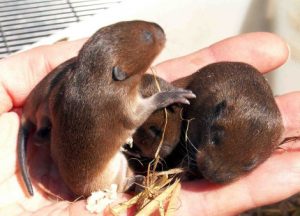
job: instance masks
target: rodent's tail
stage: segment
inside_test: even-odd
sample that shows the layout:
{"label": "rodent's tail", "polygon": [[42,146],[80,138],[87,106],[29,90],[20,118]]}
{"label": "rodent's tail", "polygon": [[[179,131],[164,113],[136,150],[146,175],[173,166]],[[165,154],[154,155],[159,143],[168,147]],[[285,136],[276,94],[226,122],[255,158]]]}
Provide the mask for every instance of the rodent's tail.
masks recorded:
{"label": "rodent's tail", "polygon": [[33,189],[29,174],[27,167],[26,152],[27,141],[31,126],[30,125],[28,121],[24,120],[24,117],[22,116],[21,122],[18,135],[18,143],[17,152],[19,164],[20,167],[23,180],[25,183],[28,192],[32,197],[33,195]]}

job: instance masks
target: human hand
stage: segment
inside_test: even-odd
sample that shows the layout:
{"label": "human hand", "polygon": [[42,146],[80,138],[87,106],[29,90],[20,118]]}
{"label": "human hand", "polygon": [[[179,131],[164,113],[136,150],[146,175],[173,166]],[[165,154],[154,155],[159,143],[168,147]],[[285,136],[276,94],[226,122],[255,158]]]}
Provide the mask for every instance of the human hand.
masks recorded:
{"label": "human hand", "polygon": [[[36,215],[44,215],[48,213],[54,215],[88,215],[84,201],[71,203],[64,201],[57,201],[49,200],[41,190],[36,190],[33,198],[28,199],[22,189],[23,185],[19,179],[20,177],[16,162],[16,144],[19,119],[14,108],[21,107],[30,91],[44,76],[60,63],[76,54],[84,40],[73,42],[65,42],[50,46],[39,47],[10,57],[0,61],[0,143],[2,163],[0,168],[2,172],[0,179],[0,193],[2,194],[0,202],[0,215],[15,215],[20,213],[27,215],[34,211]],[[268,160],[248,175],[233,183],[226,185],[217,185],[202,181],[184,183],[180,197],[181,205],[177,211],[178,215],[230,215],[239,213],[248,209],[278,201],[300,191],[300,159],[299,154],[300,141],[290,143],[285,146],[286,152],[278,151]],[[241,61],[251,64],[264,73],[274,69],[284,63],[288,55],[288,51],[284,42],[274,35],[267,33],[252,33],[231,38],[186,56],[168,61],[156,66],[156,70],[160,76],[170,81],[190,74],[207,64],[219,61]],[[285,131],[285,136],[300,136],[300,91],[282,96],[276,98],[284,119]],[[48,172],[47,168],[41,171],[34,180],[34,185]],[[60,53],[65,50],[68,53]],[[37,163],[38,160],[31,160]]]}

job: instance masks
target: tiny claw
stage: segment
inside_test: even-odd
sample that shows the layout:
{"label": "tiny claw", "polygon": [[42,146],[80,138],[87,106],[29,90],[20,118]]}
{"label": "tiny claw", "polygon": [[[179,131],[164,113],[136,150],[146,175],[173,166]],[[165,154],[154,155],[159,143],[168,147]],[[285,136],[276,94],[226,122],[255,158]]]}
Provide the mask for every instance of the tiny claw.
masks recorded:
{"label": "tiny claw", "polygon": [[196,98],[196,96],[192,91],[190,97],[191,98]]}
{"label": "tiny claw", "polygon": [[185,98],[182,102],[185,104],[190,105],[190,101],[186,99]]}

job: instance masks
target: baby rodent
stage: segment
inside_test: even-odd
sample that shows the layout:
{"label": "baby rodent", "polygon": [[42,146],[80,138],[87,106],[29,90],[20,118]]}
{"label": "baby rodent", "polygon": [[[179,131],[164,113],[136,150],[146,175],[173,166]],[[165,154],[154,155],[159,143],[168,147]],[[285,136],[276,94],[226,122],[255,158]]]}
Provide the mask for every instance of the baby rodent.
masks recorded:
{"label": "baby rodent", "polygon": [[28,97],[24,106],[19,134],[18,154],[23,177],[29,193],[33,196],[33,192],[26,165],[25,148],[28,135],[31,128],[35,128],[35,135],[49,140],[51,155],[65,183],[74,194],[86,196],[93,191],[110,187],[113,182],[119,185],[118,191],[124,191],[128,185],[128,179],[134,175],[128,167],[126,159],[119,150],[126,140],[131,137],[137,127],[141,125],[153,111],[174,103],[189,103],[188,99],[196,96],[190,91],[178,88],[157,93],[145,98],[140,95],[139,86],[142,75],[146,72],[154,58],[159,54],[165,44],[165,33],[158,24],[142,21],[129,21],[127,22],[120,22],[100,29],[84,44],[77,57],[72,58],[59,66],[36,86]]}
{"label": "baby rodent", "polygon": [[[147,161],[151,161],[154,157],[156,152],[159,145],[162,140],[162,136],[164,136],[163,142],[161,148],[162,148],[159,152],[159,156],[162,158],[166,158],[176,147],[180,141],[180,137],[182,128],[182,115],[183,107],[179,104],[172,104],[166,107],[167,115],[166,117],[165,113],[165,109],[161,109],[157,110],[151,114],[145,122],[137,129],[133,135],[133,147],[126,146],[127,154],[131,159],[136,158]],[[159,77],[151,74],[146,74],[142,77],[142,81],[140,87],[140,91],[143,97],[147,97],[158,92],[160,88],[163,92],[164,91],[175,88],[186,88],[189,83],[194,76],[198,76],[196,72],[195,74],[176,80],[170,83]],[[166,125],[165,132],[164,130],[165,123],[167,123]]]}
{"label": "baby rodent", "polygon": [[[210,181],[219,183],[231,181],[252,170],[268,158],[277,147],[282,139],[283,125],[281,114],[276,104],[271,90],[266,80],[255,68],[245,63],[235,62],[221,62],[208,65],[190,76],[178,80],[172,84],[191,90],[196,94],[197,98],[191,100],[191,105],[183,108],[182,114],[183,122],[181,130],[181,134],[176,131],[171,139],[177,141],[181,136],[181,141],[171,143],[166,130],[163,146],[165,142],[175,150],[171,153],[162,152],[169,167],[182,166],[198,177],[203,176]],[[153,157],[152,152],[147,150],[143,145],[144,142],[151,143],[153,149],[157,149],[163,130],[162,125],[164,121],[162,110],[154,112],[145,123],[134,134],[134,145],[141,157]],[[181,125],[182,119],[178,118],[174,121],[168,121],[168,125]],[[178,110],[171,115],[181,116]],[[147,141],[142,140],[147,137]],[[153,134],[151,136],[145,134]]]}
{"label": "baby rodent", "polygon": [[[143,124],[137,129],[133,135],[133,148],[128,148],[129,152],[133,153],[133,156],[139,157],[140,156],[149,158],[153,159],[156,152],[159,144],[161,140],[164,126],[165,122],[165,113],[163,109],[160,109],[153,112]],[[164,137],[162,148],[159,154],[162,158],[164,158],[171,153],[176,145],[179,141],[181,128],[181,119],[180,112],[182,108],[179,104],[173,104],[167,107],[166,106],[167,116],[167,124]],[[159,88],[163,91],[171,90],[176,88],[175,86],[158,77],[148,74],[147,74],[142,77],[142,81],[140,87],[140,91],[143,97],[148,97],[153,94],[159,92]]]}

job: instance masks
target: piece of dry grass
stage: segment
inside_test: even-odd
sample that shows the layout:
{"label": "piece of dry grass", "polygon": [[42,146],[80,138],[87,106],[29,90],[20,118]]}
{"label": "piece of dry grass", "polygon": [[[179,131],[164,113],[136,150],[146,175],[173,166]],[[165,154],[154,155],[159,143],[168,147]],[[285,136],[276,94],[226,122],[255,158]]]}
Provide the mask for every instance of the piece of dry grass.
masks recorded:
{"label": "piece of dry grass", "polygon": [[[171,216],[175,209],[174,204],[176,199],[179,194],[180,188],[180,182],[176,175],[182,172],[182,169],[173,169],[165,171],[159,173],[155,171],[160,160],[159,153],[161,149],[163,142],[165,133],[167,126],[168,120],[167,122],[168,116],[167,109],[164,109],[165,116],[165,121],[161,140],[158,147],[155,155],[155,159],[149,163],[146,177],[143,186],[144,190],[129,200],[112,207],[110,207],[110,212],[114,215],[119,215],[123,212],[135,205],[137,210],[136,215],[139,216],[151,215],[153,213],[158,210],[161,215],[166,215]],[[154,76],[157,88],[159,92],[161,91],[154,69],[150,68]]]}
{"label": "piece of dry grass", "polygon": [[[152,200],[147,203],[136,215],[137,216],[141,216],[150,215],[156,211],[158,209],[159,209],[160,215],[166,215],[166,213],[171,206],[168,203],[166,209],[164,208],[165,202],[171,200],[171,198],[174,193],[173,193],[178,186],[180,184],[178,178],[172,185],[168,187],[161,193]],[[170,214],[171,210],[170,212],[169,210],[169,216]],[[148,199],[148,198],[149,197],[145,198]]]}
{"label": "piece of dry grass", "polygon": [[176,202],[178,199],[181,188],[181,184],[177,184],[177,185],[174,189],[171,197],[170,198],[167,209],[166,210],[165,216],[172,216],[175,210],[176,211],[178,207],[176,204],[178,203]]}
{"label": "piece of dry grass", "polygon": [[[161,215],[166,215],[171,216],[173,211],[177,208],[173,205],[175,205],[175,201],[177,197],[180,190],[180,182],[177,178],[174,183],[167,187],[166,186],[170,184],[173,179],[167,177],[163,175],[149,187],[147,187],[140,193],[129,200],[125,202],[115,205],[117,206],[110,207],[110,212],[115,216],[119,215],[123,212],[135,205],[137,210],[136,215],[142,216],[149,215],[153,213],[158,209]],[[166,208],[163,206],[167,206]]]}

